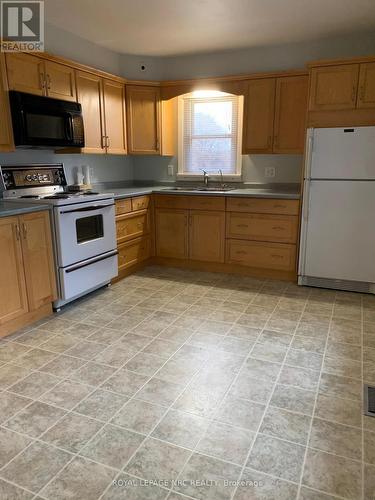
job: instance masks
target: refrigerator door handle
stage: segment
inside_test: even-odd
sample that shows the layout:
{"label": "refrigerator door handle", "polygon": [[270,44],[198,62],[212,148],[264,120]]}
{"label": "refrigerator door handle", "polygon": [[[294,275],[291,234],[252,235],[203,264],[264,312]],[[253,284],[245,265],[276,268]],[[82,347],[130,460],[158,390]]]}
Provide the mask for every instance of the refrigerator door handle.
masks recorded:
{"label": "refrigerator door handle", "polygon": [[305,267],[306,244],[307,234],[307,228],[309,212],[310,194],[310,176],[312,159],[313,141],[313,129],[309,129],[307,133],[306,155],[305,160],[305,174],[303,194],[302,216],[300,238],[299,262],[298,271],[298,275],[303,275]]}

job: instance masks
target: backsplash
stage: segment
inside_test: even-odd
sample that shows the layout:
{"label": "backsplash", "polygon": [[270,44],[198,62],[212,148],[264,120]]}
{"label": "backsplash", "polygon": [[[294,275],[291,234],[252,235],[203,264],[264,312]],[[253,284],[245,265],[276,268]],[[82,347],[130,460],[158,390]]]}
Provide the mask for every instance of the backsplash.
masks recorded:
{"label": "backsplash", "polygon": [[56,154],[52,151],[46,150],[17,150],[16,152],[10,153],[0,153],[0,165],[32,163],[63,163],[65,168],[68,184],[74,183],[74,174],[76,167],[80,168],[83,165],[89,165],[91,169],[91,179],[92,183],[110,182],[117,181],[133,181],[133,158],[129,156],[111,155],[95,155],[75,154],[77,155]]}
{"label": "backsplash", "polygon": [[[303,160],[303,155],[245,155],[242,157],[243,165],[243,170],[242,181],[248,183],[299,183],[301,180],[301,175]],[[146,181],[151,180],[159,182],[172,182],[176,180],[177,164],[177,157],[140,156],[133,158],[134,174],[134,180]],[[266,167],[275,167],[275,177],[266,177],[265,172]],[[173,165],[174,169],[174,176],[168,176],[168,165]]]}

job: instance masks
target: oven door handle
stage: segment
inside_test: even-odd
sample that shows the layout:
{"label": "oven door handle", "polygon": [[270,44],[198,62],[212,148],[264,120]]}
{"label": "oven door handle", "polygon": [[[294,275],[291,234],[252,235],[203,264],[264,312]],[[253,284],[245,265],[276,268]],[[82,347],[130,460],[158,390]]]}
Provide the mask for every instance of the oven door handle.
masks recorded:
{"label": "oven door handle", "polygon": [[88,207],[84,207],[71,210],[60,211],[60,214],[72,213],[77,212],[84,212],[98,210],[98,209],[110,207],[114,206],[114,203],[110,204],[104,205],[93,205]]}
{"label": "oven door handle", "polygon": [[65,270],[67,274],[80,269],[86,267],[90,265],[107,259],[116,255],[118,255],[119,251],[115,250],[103,256],[99,256],[99,257],[92,259],[91,258],[89,262],[85,262],[81,264],[77,264]]}

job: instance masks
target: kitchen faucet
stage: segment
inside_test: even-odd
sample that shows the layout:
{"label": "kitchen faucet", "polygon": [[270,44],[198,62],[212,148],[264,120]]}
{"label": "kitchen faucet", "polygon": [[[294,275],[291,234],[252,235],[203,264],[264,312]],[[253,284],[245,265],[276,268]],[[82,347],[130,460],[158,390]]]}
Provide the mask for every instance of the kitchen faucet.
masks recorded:
{"label": "kitchen faucet", "polygon": [[221,189],[224,189],[228,186],[224,183],[223,178],[223,173],[221,169],[219,169],[218,172],[220,175],[220,181]]}
{"label": "kitchen faucet", "polygon": [[208,172],[203,169],[201,169],[203,173],[203,180],[205,187],[208,187],[209,179]]}

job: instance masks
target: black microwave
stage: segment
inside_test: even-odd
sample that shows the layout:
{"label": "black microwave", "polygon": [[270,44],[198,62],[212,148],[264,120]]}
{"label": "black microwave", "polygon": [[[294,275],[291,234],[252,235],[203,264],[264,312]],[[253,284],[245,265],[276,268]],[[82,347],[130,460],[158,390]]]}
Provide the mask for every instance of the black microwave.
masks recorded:
{"label": "black microwave", "polygon": [[42,148],[56,148],[75,147],[80,148],[84,147],[84,131],[81,104],[74,102],[66,101],[14,91],[10,91],[9,94],[15,146],[25,148],[31,147]]}

